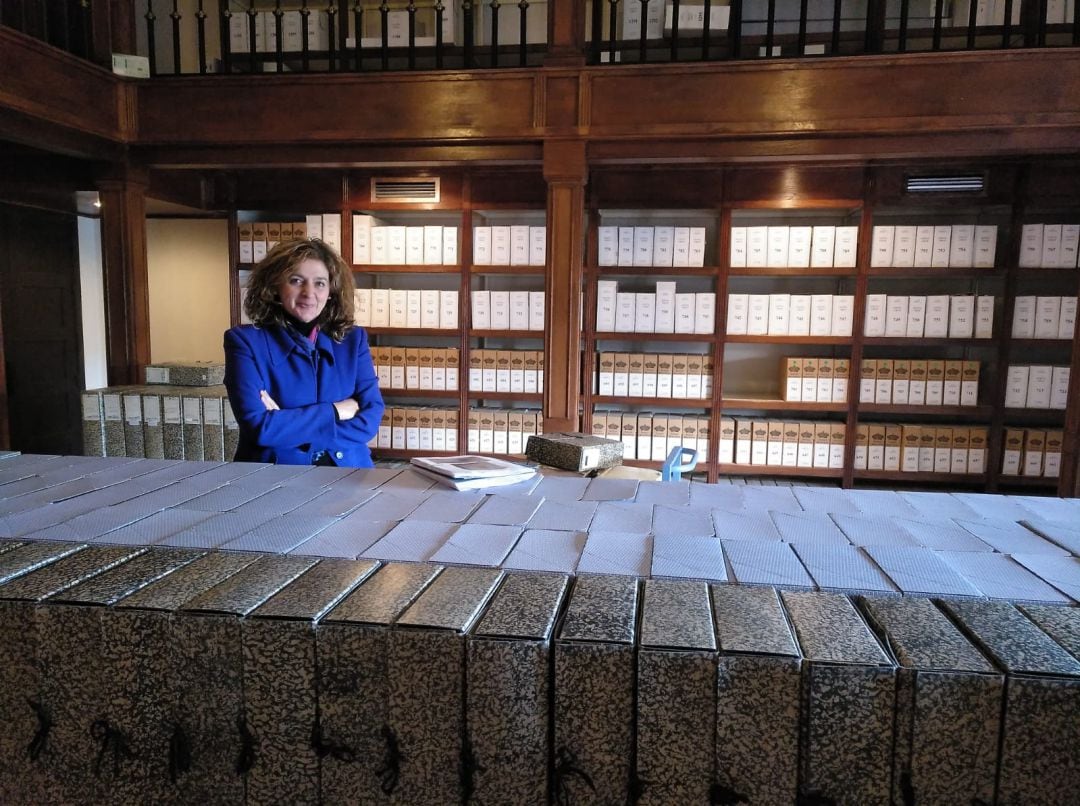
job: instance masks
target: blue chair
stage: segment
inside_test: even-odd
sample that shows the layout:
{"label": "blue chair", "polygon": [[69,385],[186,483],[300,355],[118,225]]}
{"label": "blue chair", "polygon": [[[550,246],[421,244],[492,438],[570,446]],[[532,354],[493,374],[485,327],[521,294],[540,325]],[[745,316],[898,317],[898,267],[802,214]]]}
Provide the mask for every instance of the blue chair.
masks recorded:
{"label": "blue chair", "polygon": [[[681,474],[692,472],[696,467],[698,460],[698,454],[696,450],[680,446],[672,449],[661,468],[661,481],[665,482],[681,480]],[[688,460],[683,463],[684,456]]]}

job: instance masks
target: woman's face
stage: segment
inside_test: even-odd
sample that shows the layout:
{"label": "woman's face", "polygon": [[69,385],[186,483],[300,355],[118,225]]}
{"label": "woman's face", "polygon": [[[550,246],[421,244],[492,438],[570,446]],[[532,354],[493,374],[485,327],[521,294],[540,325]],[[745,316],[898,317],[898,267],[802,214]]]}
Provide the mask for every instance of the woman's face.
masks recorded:
{"label": "woman's face", "polygon": [[278,293],[282,306],[287,313],[301,322],[310,323],[321,314],[327,302],[330,291],[330,278],[328,269],[322,261],[312,258],[308,258],[299,263],[279,284]]}

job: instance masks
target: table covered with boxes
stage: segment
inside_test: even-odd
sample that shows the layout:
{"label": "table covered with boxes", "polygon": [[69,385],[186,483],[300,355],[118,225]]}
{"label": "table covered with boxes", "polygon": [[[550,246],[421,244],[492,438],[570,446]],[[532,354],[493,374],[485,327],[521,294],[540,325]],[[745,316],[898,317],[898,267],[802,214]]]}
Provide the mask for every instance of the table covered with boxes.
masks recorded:
{"label": "table covered with boxes", "polygon": [[489,495],[438,490],[407,469],[362,470],[105,458],[17,456],[0,460],[0,786],[2,803],[797,803],[1075,803],[1080,780],[1080,569],[1080,502],[1010,496],[641,482],[549,473]]}

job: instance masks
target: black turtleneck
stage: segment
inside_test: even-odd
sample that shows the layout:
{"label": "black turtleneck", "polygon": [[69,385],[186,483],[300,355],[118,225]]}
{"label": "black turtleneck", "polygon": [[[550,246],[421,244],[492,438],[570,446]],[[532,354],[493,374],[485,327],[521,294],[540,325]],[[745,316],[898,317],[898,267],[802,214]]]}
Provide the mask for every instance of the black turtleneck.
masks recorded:
{"label": "black turtleneck", "polygon": [[317,319],[306,323],[286,313],[285,317],[290,326],[305,338],[310,338],[312,332],[315,328],[317,324]]}

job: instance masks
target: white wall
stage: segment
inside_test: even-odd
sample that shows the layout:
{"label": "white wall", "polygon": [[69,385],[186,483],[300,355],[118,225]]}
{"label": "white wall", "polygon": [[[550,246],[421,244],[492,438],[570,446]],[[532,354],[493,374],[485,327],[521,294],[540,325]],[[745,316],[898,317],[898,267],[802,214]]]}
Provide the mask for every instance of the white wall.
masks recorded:
{"label": "white wall", "polygon": [[78,230],[83,350],[84,358],[84,388],[99,388],[107,385],[107,373],[103,273],[100,220],[95,218],[78,217]]}
{"label": "white wall", "polygon": [[156,362],[189,360],[224,361],[223,333],[230,326],[228,246],[227,220],[222,219],[147,219],[147,248],[151,345],[151,360]]}

